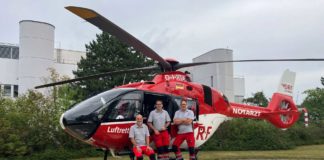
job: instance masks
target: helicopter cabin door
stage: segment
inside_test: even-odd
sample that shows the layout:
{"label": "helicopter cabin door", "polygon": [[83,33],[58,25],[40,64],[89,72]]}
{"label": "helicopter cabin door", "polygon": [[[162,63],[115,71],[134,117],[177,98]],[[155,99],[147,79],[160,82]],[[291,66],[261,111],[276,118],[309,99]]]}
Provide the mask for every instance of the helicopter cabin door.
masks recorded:
{"label": "helicopter cabin door", "polygon": [[[180,104],[182,97],[176,96],[172,96],[172,97],[168,95],[155,93],[148,92],[144,92],[143,104],[143,108],[142,112],[141,112],[144,118],[144,122],[146,123],[149,115],[151,111],[155,109],[155,104],[156,100],[162,100],[163,104],[163,109],[167,111],[169,113],[171,120],[171,122],[173,122],[173,118],[176,111],[180,109]],[[192,110],[194,112],[195,116],[195,117],[194,121],[198,121],[199,111],[198,103],[196,99],[188,98],[187,99],[187,103],[188,109]]]}
{"label": "helicopter cabin door", "polygon": [[155,104],[157,100],[161,100],[163,103],[163,109],[170,113],[169,108],[170,110],[170,96],[168,95],[156,93],[148,92],[144,92],[143,101],[143,109],[142,114],[144,119],[144,123],[146,123],[150,113],[152,111],[155,109]]}

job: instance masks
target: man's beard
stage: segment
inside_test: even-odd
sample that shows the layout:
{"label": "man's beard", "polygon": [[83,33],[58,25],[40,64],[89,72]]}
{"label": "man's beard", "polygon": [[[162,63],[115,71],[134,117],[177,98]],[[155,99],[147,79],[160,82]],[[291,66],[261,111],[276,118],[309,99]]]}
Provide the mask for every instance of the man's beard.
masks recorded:
{"label": "man's beard", "polygon": [[143,124],[142,120],[141,122],[137,122],[137,125],[142,125]]}

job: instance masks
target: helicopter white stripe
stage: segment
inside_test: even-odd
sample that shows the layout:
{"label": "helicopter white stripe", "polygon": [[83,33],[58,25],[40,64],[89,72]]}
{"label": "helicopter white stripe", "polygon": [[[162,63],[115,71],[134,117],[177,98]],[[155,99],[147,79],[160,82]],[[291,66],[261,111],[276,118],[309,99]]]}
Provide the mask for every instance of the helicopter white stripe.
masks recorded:
{"label": "helicopter white stripe", "polygon": [[121,122],[105,122],[100,124],[103,125],[110,125],[119,124],[123,124],[136,123],[136,121],[123,121]]}

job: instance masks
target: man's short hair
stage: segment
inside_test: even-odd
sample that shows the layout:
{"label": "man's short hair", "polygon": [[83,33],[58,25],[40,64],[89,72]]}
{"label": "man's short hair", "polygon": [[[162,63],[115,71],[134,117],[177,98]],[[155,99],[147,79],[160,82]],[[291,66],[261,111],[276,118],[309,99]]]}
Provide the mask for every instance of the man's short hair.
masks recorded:
{"label": "man's short hair", "polygon": [[180,103],[185,102],[187,103],[187,98],[183,97],[182,98],[180,102]]}
{"label": "man's short hair", "polygon": [[156,102],[161,102],[163,105],[163,101],[161,99],[157,99]]}

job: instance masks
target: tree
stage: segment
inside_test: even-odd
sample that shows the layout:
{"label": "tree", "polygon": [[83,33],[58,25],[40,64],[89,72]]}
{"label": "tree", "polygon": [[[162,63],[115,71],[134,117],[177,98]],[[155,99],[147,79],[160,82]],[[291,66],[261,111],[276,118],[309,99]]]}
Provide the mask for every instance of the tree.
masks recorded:
{"label": "tree", "polygon": [[321,82],[324,87],[324,77],[321,77]]}
{"label": "tree", "polygon": [[[31,90],[15,99],[7,98],[0,96],[0,159],[3,159],[1,157],[20,156],[29,156],[32,154],[39,152],[43,152],[49,148],[54,148],[77,149],[88,147],[70,136],[63,131],[59,123],[60,117],[65,110],[75,102],[72,96],[76,94],[75,91],[70,89],[69,85],[64,85],[62,86],[58,86],[48,89],[48,94],[44,95],[38,92]],[[66,77],[62,77],[53,69],[49,69],[51,76],[43,80],[51,82],[66,80]],[[52,159],[61,159],[59,158],[52,157]]]}
{"label": "tree", "polygon": [[[78,64],[78,69],[72,73],[77,77],[81,77],[99,73],[119,70],[126,69],[149,66],[154,64],[154,61],[148,58],[137,51],[132,47],[130,47],[125,44],[121,42],[113,36],[105,32],[101,33],[103,34],[96,35],[96,40],[94,40],[88,44],[86,44],[86,58],[82,57]],[[135,73],[118,75],[108,76],[96,79],[82,81],[77,84],[76,87],[83,97],[96,94],[122,84],[125,83],[143,80],[147,80],[149,78],[148,73]]]}
{"label": "tree", "polygon": [[263,91],[260,92],[252,93],[252,97],[251,97],[244,99],[243,100],[244,103],[250,103],[250,104],[264,107],[268,106],[269,101],[268,100],[265,96],[263,92]]}
{"label": "tree", "polygon": [[309,118],[314,122],[318,122],[324,120],[324,88],[317,88],[315,89],[310,89],[303,92],[303,93],[307,95],[305,99],[302,104],[302,106],[307,108],[309,113]]}

